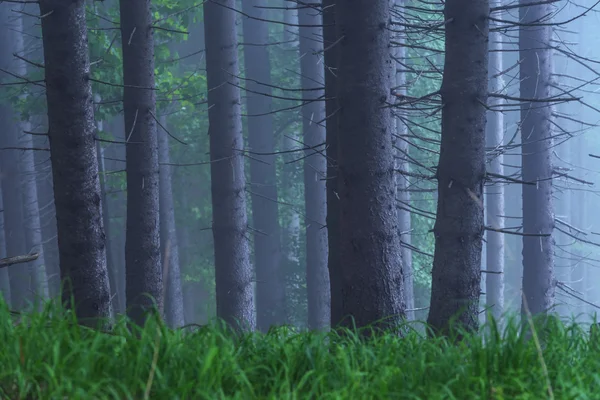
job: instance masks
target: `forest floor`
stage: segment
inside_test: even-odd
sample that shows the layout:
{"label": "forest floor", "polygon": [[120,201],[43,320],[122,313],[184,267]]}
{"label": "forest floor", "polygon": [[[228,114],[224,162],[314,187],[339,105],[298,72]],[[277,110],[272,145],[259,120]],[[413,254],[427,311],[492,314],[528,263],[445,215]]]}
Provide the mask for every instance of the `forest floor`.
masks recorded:
{"label": "forest floor", "polygon": [[334,334],[299,333],[283,327],[266,334],[249,334],[237,339],[216,328],[205,328],[192,332],[169,330],[153,318],[138,334],[130,335],[122,321],[108,334],[75,325],[72,318],[47,311],[16,318],[0,305],[0,317],[5,321],[0,328],[0,399],[310,399],[537,399],[598,399],[600,391],[600,344],[590,340],[583,328],[558,322],[546,329],[541,347],[533,340],[526,340],[513,323],[500,335],[495,333],[469,337],[457,345],[443,339],[425,339],[415,332],[401,339],[391,334],[368,340],[349,333],[342,338]]}

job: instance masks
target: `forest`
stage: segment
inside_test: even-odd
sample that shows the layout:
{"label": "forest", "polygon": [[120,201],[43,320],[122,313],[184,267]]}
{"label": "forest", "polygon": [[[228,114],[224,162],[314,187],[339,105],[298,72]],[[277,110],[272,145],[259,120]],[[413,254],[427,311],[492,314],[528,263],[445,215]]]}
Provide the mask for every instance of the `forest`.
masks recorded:
{"label": "forest", "polygon": [[600,320],[600,215],[593,212],[600,200],[600,49],[599,0],[0,0],[0,342],[0,399],[600,399]]}

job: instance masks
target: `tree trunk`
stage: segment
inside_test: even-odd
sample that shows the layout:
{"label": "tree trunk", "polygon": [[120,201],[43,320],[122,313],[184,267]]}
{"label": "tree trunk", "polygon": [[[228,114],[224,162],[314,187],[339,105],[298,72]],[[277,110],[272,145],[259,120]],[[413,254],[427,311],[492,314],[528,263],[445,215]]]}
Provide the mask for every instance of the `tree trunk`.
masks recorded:
{"label": "tree trunk", "polygon": [[442,129],[440,155],[437,171],[438,189],[438,200],[436,222],[434,226],[435,248],[432,275],[432,291],[428,322],[437,333],[445,334],[456,329],[478,330],[482,241],[484,229],[483,189],[485,177],[485,136],[488,81],[488,61],[489,1],[447,0],[444,10],[445,21],[450,21],[446,26],[444,78],[440,89],[442,100]]}
{"label": "tree trunk", "polygon": [[[11,306],[11,293],[10,286],[9,273],[7,268],[2,268],[0,271],[0,291],[5,304],[10,308]],[[0,258],[4,258],[7,257],[6,246],[6,238],[4,230],[5,227],[4,222],[4,210],[2,192],[2,187],[0,184],[0,252]]]}
{"label": "tree trunk", "polygon": [[[170,163],[170,154],[168,133],[162,129],[158,134],[158,142],[160,181],[160,228],[161,250],[164,260],[163,280],[166,288],[165,297],[165,317],[169,327],[176,328],[185,325],[184,316],[179,254],[179,247],[175,219],[175,211],[173,199],[172,174]],[[167,116],[161,116],[160,120],[163,127],[167,127]]]}
{"label": "tree trunk", "polygon": [[303,136],[304,146],[311,149],[305,150],[304,169],[305,205],[307,290],[308,302],[308,329],[323,329],[330,325],[330,299],[329,276],[327,265],[328,259],[326,217],[326,182],[327,164],[323,145],[326,139],[325,122],[325,103],[319,99],[323,94],[324,68],[319,56],[323,51],[321,20],[319,8],[307,6],[298,10],[298,19],[300,27],[300,37],[299,41],[300,51],[301,82],[304,104],[302,108]]}
{"label": "tree trunk", "polygon": [[91,86],[88,79],[90,73],[85,12],[85,2],[81,0],[67,3],[56,0],[39,0],[44,48],[46,93],[48,108],[49,137],[54,186],[54,191],[61,272],[61,278],[69,280],[63,286],[63,300],[69,305],[73,299],[76,313],[82,323],[95,325],[96,321],[87,319],[110,317],[110,296],[105,251],[105,238],[102,224],[101,199],[96,149],[94,137],[95,127]]}
{"label": "tree trunk", "polygon": [[[36,252],[40,253],[39,257],[35,260],[29,263],[30,274],[32,281],[32,288],[35,292],[36,300],[36,304],[49,298],[48,281],[46,270],[46,265],[42,243],[42,236],[36,178],[37,174],[35,168],[33,151],[24,151],[19,160],[21,175],[21,181],[23,200],[23,218],[26,248],[28,252]],[[31,135],[21,132],[20,135],[19,145],[24,148],[33,148],[33,141]],[[27,123],[20,124],[24,131],[31,131],[31,124]],[[25,67],[22,75],[26,75]]]}
{"label": "tree trunk", "polygon": [[206,43],[206,63],[207,75],[211,169],[211,188],[213,215],[213,231],[215,255],[215,265],[217,316],[232,325],[250,329],[255,329],[254,289],[252,282],[253,277],[251,265],[248,239],[245,191],[244,161],[242,152],[243,146],[239,81],[237,77],[239,73],[237,47],[236,13],[233,9],[235,5],[235,0],[216,0],[204,3],[204,20]]}
{"label": "tree trunk", "polygon": [[284,42],[286,47],[291,49],[298,47],[299,34],[298,19],[298,7],[296,3],[288,1],[284,1],[284,5],[289,8],[283,11],[284,20],[283,31],[283,36]]}
{"label": "tree trunk", "polygon": [[340,109],[338,128],[340,133],[338,156],[338,177],[340,216],[340,256],[339,260],[342,276],[342,301],[344,325],[352,325],[352,316],[357,327],[372,325],[381,327],[394,326],[404,315],[402,270],[397,266],[400,259],[399,234],[395,197],[394,152],[392,145],[393,119],[389,105],[393,70],[390,49],[390,6],[388,0],[358,0],[351,3],[341,3],[336,10],[337,36],[343,38],[339,43],[338,74],[338,98]]}
{"label": "tree trunk", "polygon": [[[111,236],[107,236],[107,240],[111,242],[111,245],[114,250],[115,257],[116,289],[119,300],[120,309],[117,313],[126,314],[126,289],[125,244],[126,210],[126,202],[127,192],[121,188],[118,176],[112,174],[107,177],[107,197],[108,221],[110,226]],[[125,155],[126,151],[125,146],[118,144],[110,144],[104,150],[106,171],[122,171],[125,165]],[[111,120],[110,129],[113,139],[119,142],[124,142],[126,138],[124,127],[124,119],[122,115],[117,115]]]}
{"label": "tree trunk", "polygon": [[[106,237],[106,244],[107,266],[109,281],[109,286],[111,297],[111,308],[114,315],[121,310],[120,299],[117,288],[118,275],[116,255],[114,249],[114,245],[112,241],[110,218],[111,213],[108,206],[106,188],[106,172],[104,154],[104,149],[99,140],[97,143],[97,151],[99,170],[99,174],[101,193],[102,198],[101,202],[103,221],[103,225]],[[103,132],[103,121],[97,121],[98,133]],[[97,102],[101,101],[98,97]]]}
{"label": "tree trunk", "polygon": [[143,325],[149,312],[155,307],[162,310],[163,294],[161,267],[159,209],[159,174],[155,94],[153,22],[150,0],[120,0],[121,32],[123,47],[124,114],[126,139],[127,203],[125,255],[126,261],[126,288],[127,314],[136,324]]}
{"label": "tree trunk", "polygon": [[[6,252],[9,257],[25,254],[29,250],[25,241],[25,224],[23,212],[23,194],[22,177],[20,169],[21,160],[24,153],[32,153],[31,150],[22,151],[19,139],[23,134],[24,127],[20,120],[17,111],[12,108],[10,103],[0,104],[0,120],[3,124],[0,139],[0,174],[4,207],[4,225],[6,244]],[[0,68],[19,75],[25,75],[22,70],[22,62],[12,55],[14,53],[22,53],[23,48],[22,37],[22,19],[17,13],[12,11],[9,3],[0,4]],[[10,282],[13,309],[20,310],[26,309],[28,302],[35,300],[35,284],[32,285],[33,270],[30,263],[11,266],[8,270]],[[3,72],[5,83],[16,80]]]}
{"label": "tree trunk", "polygon": [[257,328],[265,333],[273,325],[283,325],[286,321],[284,272],[282,266],[281,245],[276,174],[275,143],[273,124],[271,88],[271,72],[268,48],[269,39],[268,24],[259,19],[265,19],[267,2],[263,0],[247,0],[242,2],[243,12],[251,17],[243,17],[244,49],[246,88],[246,96],[248,115],[248,142],[252,155],[250,162],[252,213],[254,229],[254,248],[256,279],[256,304]]}
{"label": "tree trunk", "polygon": [[[586,252],[581,250],[582,243],[578,243],[574,246],[571,246],[569,251],[571,252],[570,279],[569,286],[578,292],[579,296],[585,299],[591,300],[586,292],[586,288],[589,281],[586,280],[586,270],[589,262],[586,258]],[[586,214],[586,190],[577,190],[571,189],[569,195],[570,214],[569,221],[575,228],[586,231],[590,231],[586,225],[589,225]],[[581,159],[586,153],[583,141],[585,137],[578,136],[569,139],[571,153],[577,157],[575,164],[585,168]],[[569,298],[570,303],[575,300],[574,315],[579,316],[586,311],[586,304],[582,302]],[[577,232],[571,231],[576,236],[581,237]],[[574,240],[568,238],[570,243]]]}
{"label": "tree trunk", "polygon": [[[414,311],[414,277],[412,265],[411,236],[411,214],[409,210],[409,206],[411,199],[409,190],[410,186],[409,175],[400,173],[396,175],[396,197],[399,204],[398,213],[398,227],[400,232],[403,285],[407,320],[414,320],[415,316]],[[395,118],[395,133],[396,137],[393,141],[395,145],[396,163],[398,171],[410,172],[408,132],[408,127],[403,119]],[[404,44],[406,40],[406,33],[401,31],[396,34],[395,41],[399,44],[393,49],[396,62],[393,63],[395,70],[395,79],[396,93],[401,96],[407,96],[406,74],[403,70],[407,67],[399,63],[404,63],[406,59],[406,49]],[[396,13],[404,13],[405,0],[395,0]]]}
{"label": "tree trunk", "polygon": [[[484,264],[486,285],[485,289],[486,295],[487,317],[492,317],[498,322],[504,311],[504,234],[499,232],[487,231],[486,236],[486,263]],[[504,133],[504,117],[502,109],[505,102],[503,99],[490,97],[487,105],[492,109],[487,112],[486,143],[489,152],[488,157],[489,171],[499,175],[504,175],[503,141]],[[503,94],[505,84],[502,75],[504,69],[502,56],[503,38],[502,32],[489,30],[489,71],[488,76],[490,93]],[[505,212],[504,205],[504,183],[488,187],[485,197],[486,203],[486,221],[487,225],[497,229],[503,229]],[[496,7],[502,5],[502,0],[491,0],[491,6]],[[503,13],[495,13],[494,18],[503,19]],[[500,24],[492,22],[492,26]]]}
{"label": "tree trunk", "polygon": [[[19,158],[19,166],[21,181],[25,243],[28,252],[40,252],[39,258],[27,264],[30,271],[35,300],[38,304],[48,298],[48,286],[42,242],[40,218],[36,180],[36,174],[33,151],[23,151]],[[13,45],[13,53],[24,54],[25,49],[22,17],[18,17],[13,21],[14,29],[22,34],[16,36]],[[18,133],[17,139],[21,148],[33,148],[33,137],[28,132],[32,131],[30,122],[21,122],[22,131]],[[14,64],[16,68],[15,72],[20,76],[27,76],[27,66],[23,60],[16,59]]]}
{"label": "tree trunk", "polygon": [[[552,235],[554,224],[552,197],[552,165],[551,160],[553,127],[551,106],[537,101],[523,101],[521,107],[522,167],[522,177],[524,181],[534,183],[523,185],[523,230],[525,234],[546,236],[523,236],[523,297],[522,312],[530,311],[533,315],[547,312],[554,302],[555,287],[553,245]],[[528,5],[537,0],[520,0],[521,7],[519,11],[521,27],[519,33],[520,75],[520,96],[524,99],[546,99],[552,96],[551,80],[552,64],[552,55],[551,42],[552,29],[547,20],[552,13],[553,6],[549,4]]]}
{"label": "tree trunk", "polygon": [[327,173],[326,186],[326,216],[328,247],[328,268],[330,283],[330,323],[332,327],[339,325],[343,318],[341,270],[340,269],[339,233],[340,216],[338,186],[338,166],[337,162],[338,142],[338,123],[339,103],[337,99],[337,90],[338,51],[340,46],[337,42],[336,25],[336,0],[324,0],[322,4],[323,10],[323,34],[325,74],[326,136]]}
{"label": "tree trunk", "polygon": [[[46,269],[48,290],[50,298],[54,299],[60,296],[61,284],[56,219],[56,213],[54,201],[52,169],[50,157],[49,153],[40,151],[34,153],[34,160],[37,171],[37,188],[43,251]],[[33,142],[34,147],[39,148],[49,148],[49,141],[47,137],[43,136],[35,136]],[[47,123],[44,123],[33,130],[41,132],[47,131]],[[47,119],[47,115],[39,116],[40,121]]]}

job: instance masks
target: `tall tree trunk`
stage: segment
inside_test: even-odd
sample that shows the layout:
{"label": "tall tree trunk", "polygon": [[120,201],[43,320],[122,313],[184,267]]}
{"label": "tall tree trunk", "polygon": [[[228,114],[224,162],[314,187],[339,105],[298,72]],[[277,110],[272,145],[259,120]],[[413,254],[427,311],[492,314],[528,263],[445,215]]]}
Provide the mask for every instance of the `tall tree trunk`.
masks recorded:
{"label": "tall tree trunk", "polygon": [[[40,253],[39,257],[35,260],[29,263],[29,267],[32,280],[32,288],[35,292],[37,304],[49,298],[48,277],[47,279],[45,256],[43,251],[41,227],[36,178],[37,174],[35,168],[34,159],[34,155],[32,151],[24,151],[20,158],[21,181],[23,198],[23,218],[26,248],[28,252],[34,251]],[[33,148],[33,141],[31,135],[20,132],[21,137],[19,141],[20,146],[24,148]],[[31,124],[23,122],[22,126],[24,131],[31,131]],[[24,77],[27,71],[23,71]]]}
{"label": "tall tree trunk", "polygon": [[271,72],[268,48],[269,39],[268,24],[260,19],[265,19],[267,2],[263,0],[247,0],[242,2],[243,12],[250,17],[244,17],[243,21],[245,72],[247,92],[246,96],[248,115],[248,142],[252,156],[250,163],[251,192],[253,225],[255,230],[254,239],[254,248],[256,279],[256,306],[257,328],[265,333],[272,325],[281,325],[286,322],[285,303],[285,285],[282,265],[277,186],[276,176],[275,141],[273,126],[271,87]]}
{"label": "tall tree trunk", "polygon": [[[483,189],[485,177],[485,140],[488,63],[489,1],[449,0],[445,2],[444,15],[446,21],[450,21],[446,26],[444,78],[440,90],[443,104],[441,145],[439,162],[437,170],[438,198],[436,221],[434,228],[435,248],[432,276],[432,291],[428,322],[435,331],[443,334],[458,328],[476,331],[478,326],[482,241],[484,229]],[[450,326],[454,317],[458,326]]]}
{"label": "tall tree trunk", "polygon": [[340,46],[337,42],[336,25],[336,0],[324,0],[322,4],[323,12],[323,35],[325,74],[326,138],[327,171],[326,188],[326,215],[328,250],[328,268],[330,283],[330,323],[333,328],[342,322],[343,316],[341,271],[340,268],[339,233],[340,216],[338,186],[338,167],[337,163],[338,141],[338,123],[339,103],[337,99],[337,90],[338,51]]}
{"label": "tall tree trunk", "polygon": [[[504,233],[489,231],[486,234],[486,261],[485,265],[486,275],[486,303],[489,308],[487,316],[499,321],[504,311]],[[504,160],[503,153],[504,119],[502,108],[504,99],[490,97],[487,102],[489,107],[486,131],[486,145],[489,150],[489,171],[499,175],[504,175],[504,169],[503,164]],[[489,30],[489,65],[488,69],[489,93],[503,94],[505,82],[502,78],[503,69],[502,44],[503,37],[502,32]],[[492,187],[489,187],[485,196],[486,204],[486,219],[487,225],[497,229],[503,229],[505,212],[504,205],[504,184],[501,183]],[[490,0],[491,7],[497,7],[502,5],[502,0]],[[494,18],[503,19],[502,13],[495,13]]]}
{"label": "tall tree trunk", "polygon": [[[522,177],[524,181],[534,183],[523,185],[523,230],[526,234],[547,236],[523,236],[523,298],[522,312],[526,313],[526,306],[532,314],[546,313],[554,302],[555,287],[553,245],[552,233],[554,228],[554,220],[552,198],[552,164],[551,160],[553,127],[551,106],[537,101],[524,101],[521,106],[522,168]],[[519,14],[520,18],[519,44],[520,64],[520,96],[524,99],[546,99],[552,96],[551,80],[552,64],[552,52],[551,43],[552,29],[547,20],[554,7],[550,4],[540,4],[535,0],[520,0]]]}
{"label": "tall tree trunk", "polygon": [[[586,253],[577,248],[582,245],[579,242],[576,246],[572,246],[570,250],[573,254],[569,257],[572,259],[570,267],[570,286],[579,293],[582,298],[589,299],[585,288],[589,285],[586,281],[586,272],[588,260],[586,260]],[[588,231],[587,225],[589,224],[586,218],[586,190],[575,190],[571,189],[569,195],[569,203],[570,207],[569,214],[569,221],[575,228]],[[571,153],[580,160],[585,153],[586,155],[586,150],[583,144],[584,137],[579,136],[569,139]],[[586,304],[580,302],[576,302],[576,307],[574,307],[574,311],[575,316],[579,316],[586,311]],[[576,164],[581,165],[582,161],[576,161]],[[578,236],[576,232],[571,232]]]}
{"label": "tall tree trunk", "polygon": [[[37,188],[43,251],[46,269],[49,297],[53,299],[59,296],[61,284],[56,219],[56,211],[54,202],[52,170],[50,157],[47,152],[35,152],[34,159],[37,171]],[[33,142],[34,147],[39,148],[49,148],[49,138],[42,136],[35,136]],[[47,122],[33,129],[37,132],[47,131]],[[48,118],[45,116],[38,118],[45,121]]]}
{"label": "tall tree trunk", "polygon": [[[403,285],[404,291],[404,299],[406,310],[406,318],[414,321],[414,277],[412,265],[411,236],[411,214],[408,208],[411,200],[409,191],[410,183],[408,174],[399,173],[396,177],[396,198],[399,203],[398,214],[398,227],[400,232]],[[395,118],[395,125],[395,149],[397,170],[410,173],[409,153],[408,127],[403,119]],[[394,49],[394,56],[397,61],[393,63],[395,70],[395,78],[396,93],[401,96],[407,96],[407,86],[405,68],[404,64],[406,57],[406,48],[404,44],[406,40],[406,32],[399,31],[396,36],[397,45]],[[396,13],[404,13],[405,0],[395,0]]]}
{"label": "tall tree trunk", "polygon": [[97,324],[89,318],[110,317],[110,296],[105,251],[105,238],[102,224],[100,188],[95,140],[95,128],[92,92],[88,78],[90,73],[84,0],[66,3],[58,0],[39,0],[40,9],[44,50],[46,92],[48,112],[50,151],[54,183],[54,191],[61,272],[61,278],[69,280],[64,284],[63,299],[68,305],[73,297],[76,313],[83,324]]}
{"label": "tall tree trunk", "polygon": [[[25,223],[23,213],[22,175],[20,169],[21,159],[24,152],[31,153],[31,150],[21,151],[19,139],[23,134],[24,127],[21,123],[17,111],[12,108],[10,104],[4,103],[0,105],[0,120],[3,124],[0,139],[0,174],[4,207],[4,227],[6,238],[6,250],[8,256],[15,256],[25,254],[29,250],[25,241]],[[22,21],[21,16],[11,10],[11,4],[0,4],[0,68],[15,74],[25,75],[22,70],[22,62],[12,55],[22,51]],[[30,262],[26,265],[20,264],[8,268],[9,273],[13,308],[17,310],[24,310],[28,302],[35,299],[35,287],[31,281],[33,269]],[[9,77],[9,74],[2,73],[3,77]],[[11,78],[6,82],[15,79]]]}
{"label": "tall tree trunk", "polygon": [[126,260],[126,290],[127,314],[136,324],[143,325],[149,311],[154,307],[162,309],[163,297],[160,248],[159,201],[159,174],[155,94],[154,59],[154,47],[151,5],[150,0],[120,0],[121,32],[123,47],[124,115],[126,136],[127,206],[125,256]]}
{"label": "tall tree trunk", "polygon": [[326,182],[327,164],[323,146],[326,140],[325,121],[325,103],[320,99],[324,94],[323,86],[324,78],[324,71],[320,56],[323,51],[322,34],[322,20],[319,8],[307,6],[298,10],[298,17],[300,28],[299,46],[300,50],[301,83],[304,103],[302,108],[303,136],[304,146],[310,149],[305,150],[304,169],[305,203],[307,291],[308,301],[308,329],[323,329],[330,325],[330,299],[329,276],[327,265],[328,257],[326,219]]}
{"label": "tall tree trunk", "polygon": [[[111,237],[107,235],[115,254],[116,291],[120,300],[118,313],[126,314],[126,276],[125,258],[126,214],[126,202],[127,192],[120,187],[118,178],[111,174],[111,180],[107,179],[106,199],[108,211],[108,220],[110,224]],[[105,159],[105,168],[109,171],[119,171],[123,170],[125,163],[125,155],[126,151],[125,146],[118,144],[111,144],[104,149]],[[115,141],[124,142],[126,138],[124,127],[124,119],[122,115],[117,115],[111,120],[110,127],[110,132]]]}
{"label": "tall tree trunk", "polygon": [[[9,277],[8,268],[2,268],[0,271],[0,292],[2,296],[4,302],[9,308],[11,305],[11,297],[10,282]],[[6,238],[4,228],[4,208],[2,194],[2,185],[0,185],[0,258],[4,258],[7,257],[6,246]]]}
{"label": "tall tree trunk", "polygon": [[253,277],[251,265],[248,239],[245,188],[244,162],[242,153],[243,145],[239,81],[236,77],[239,73],[237,48],[235,0],[215,0],[204,3],[204,22],[206,42],[206,63],[207,75],[211,169],[211,188],[213,215],[213,231],[215,255],[217,316],[226,322],[249,329],[255,329],[254,289],[252,282]]}
{"label": "tall tree trunk", "polygon": [[[158,134],[158,143],[160,180],[160,228],[161,250],[164,260],[163,280],[166,288],[165,297],[165,317],[169,327],[178,328],[185,324],[180,268],[179,249],[175,219],[175,211],[173,199],[172,174],[170,163],[170,153],[168,135],[167,131],[161,130]],[[167,116],[161,116],[160,120],[163,127],[167,127]]]}
{"label": "tall tree trunk", "polygon": [[[101,193],[101,203],[104,229],[106,238],[106,245],[107,265],[109,280],[109,286],[111,297],[112,314],[116,314],[121,308],[117,287],[118,276],[116,255],[114,249],[114,244],[112,240],[110,218],[111,213],[108,206],[106,188],[106,173],[104,151],[100,141],[97,141],[97,153],[99,169],[99,174]],[[103,132],[104,126],[104,121],[97,121],[97,129],[98,133]],[[100,102],[99,96],[96,102]]]}
{"label": "tall tree trunk", "polygon": [[[35,251],[40,253],[39,257],[28,264],[32,281],[32,288],[34,292],[35,300],[38,304],[48,298],[48,287],[45,266],[45,261],[42,244],[40,217],[36,180],[36,174],[33,151],[24,151],[19,158],[19,164],[23,201],[23,218],[26,249],[30,252]],[[15,36],[13,44],[13,52],[20,55],[25,54],[23,20],[20,16],[13,21],[14,29],[21,34]],[[30,122],[21,122],[22,132],[18,132],[18,138],[19,146],[23,148],[33,148],[33,137],[28,132],[32,131]],[[16,73],[21,76],[27,76],[27,67],[25,61],[15,60]]]}
{"label": "tall tree trunk", "polygon": [[342,275],[342,285],[341,289],[344,325],[353,324],[349,317],[353,317],[357,328],[372,324],[383,327],[393,325],[404,317],[402,270],[397,266],[400,259],[399,236],[395,194],[394,161],[394,151],[392,146],[393,116],[389,107],[392,81],[392,67],[389,24],[391,18],[389,0],[358,0],[351,3],[341,2],[336,11],[337,36],[342,39],[339,43],[338,74],[338,99],[340,106],[338,127],[340,134],[338,154],[338,176],[340,216],[340,254],[339,263]]}
{"label": "tall tree trunk", "polygon": [[284,6],[288,7],[283,12],[284,19],[283,32],[283,37],[286,47],[291,48],[297,48],[298,46],[299,35],[298,18],[298,6],[296,2],[290,1],[284,1]]}

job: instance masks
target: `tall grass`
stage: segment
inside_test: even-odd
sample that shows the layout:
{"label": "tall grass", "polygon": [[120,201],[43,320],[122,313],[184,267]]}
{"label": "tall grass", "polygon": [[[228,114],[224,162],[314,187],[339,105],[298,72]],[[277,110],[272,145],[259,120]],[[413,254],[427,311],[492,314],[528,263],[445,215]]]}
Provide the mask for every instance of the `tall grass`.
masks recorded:
{"label": "tall grass", "polygon": [[[490,326],[485,335],[470,336],[457,344],[441,338],[426,339],[414,332],[403,338],[390,334],[366,339],[352,332],[339,336],[334,333],[299,333],[289,328],[274,329],[266,335],[255,333],[236,337],[215,325],[192,332],[168,330],[158,319],[150,319],[139,332],[129,333],[124,320],[119,321],[109,334],[78,326],[70,314],[49,305],[43,312],[16,317],[0,304],[0,338],[2,345],[0,353],[0,398],[6,399],[355,399],[548,399],[548,387],[535,343],[514,323],[509,323],[502,333]],[[555,399],[600,399],[600,345],[589,341],[584,331],[576,325],[552,321],[544,329],[542,351]]]}

